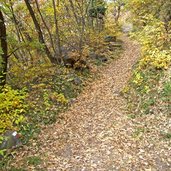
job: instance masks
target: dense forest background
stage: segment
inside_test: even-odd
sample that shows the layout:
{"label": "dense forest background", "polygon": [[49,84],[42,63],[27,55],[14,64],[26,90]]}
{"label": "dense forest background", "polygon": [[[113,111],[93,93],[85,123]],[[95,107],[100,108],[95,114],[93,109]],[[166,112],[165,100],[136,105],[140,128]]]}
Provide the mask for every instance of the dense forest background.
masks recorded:
{"label": "dense forest background", "polygon": [[[33,113],[36,107],[39,113],[42,104],[43,106],[43,111],[46,107],[46,113],[52,108],[48,101],[64,104],[68,102],[67,98],[74,97],[77,91],[77,84],[83,81],[78,77],[84,73],[88,72],[91,67],[91,59],[97,59],[96,62],[106,60],[104,53],[112,54],[113,53],[104,47],[103,40],[104,35],[112,34],[116,36],[117,29],[112,29],[116,25],[112,18],[110,22],[105,19],[105,16],[108,15],[106,2],[102,0],[94,1],[48,1],[44,0],[40,1],[19,1],[13,0],[9,1],[2,1],[0,8],[0,31],[1,46],[0,50],[1,54],[1,63],[0,67],[1,83],[1,119],[0,129],[2,134],[6,129],[10,129],[15,125],[20,124],[24,119],[22,114],[26,112],[28,106],[23,104],[28,92],[33,93],[28,97],[31,103],[29,108],[34,108]],[[44,114],[45,116],[44,121],[49,118],[48,114]],[[51,89],[47,87],[51,85]],[[40,91],[39,93],[35,91]]]}
{"label": "dense forest background", "polygon": [[[171,0],[116,0],[111,1],[99,0],[1,0],[0,5],[0,143],[4,142],[4,134],[10,130],[19,132],[22,136],[22,143],[26,144],[30,138],[38,134],[42,126],[53,123],[57,120],[57,116],[60,112],[64,111],[71,105],[87,83],[94,80],[97,76],[96,70],[100,66],[106,65],[112,60],[116,60],[123,51],[121,38],[123,34],[138,42],[141,50],[141,55],[139,60],[132,69],[132,76],[129,82],[122,91],[122,95],[127,99],[127,107],[130,114],[130,118],[140,117],[149,114],[160,114],[170,117],[171,105],[171,12]],[[171,139],[171,129],[166,132],[162,133],[164,137]],[[6,149],[0,149],[0,155],[6,155]],[[10,148],[14,144],[9,144]]]}

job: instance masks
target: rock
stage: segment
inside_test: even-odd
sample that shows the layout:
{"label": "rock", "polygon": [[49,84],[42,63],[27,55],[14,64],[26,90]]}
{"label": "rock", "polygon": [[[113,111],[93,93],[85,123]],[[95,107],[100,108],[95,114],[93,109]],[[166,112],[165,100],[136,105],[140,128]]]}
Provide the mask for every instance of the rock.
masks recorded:
{"label": "rock", "polygon": [[100,54],[96,54],[95,52],[91,52],[89,55],[89,57],[91,57],[93,59],[98,60],[102,62],[107,62],[109,60],[104,56],[106,55]]}
{"label": "rock", "polygon": [[78,77],[75,77],[73,81],[75,85],[81,85],[82,84],[82,80]]}
{"label": "rock", "polygon": [[104,56],[106,55],[100,55],[98,56],[98,60],[100,60],[102,62],[107,62],[109,60]]}
{"label": "rock", "polygon": [[76,62],[74,59],[68,56],[65,56],[63,57],[64,65],[68,67],[73,67]]}
{"label": "rock", "polygon": [[20,140],[21,135],[19,134],[15,131],[8,131],[4,134],[2,142],[0,145],[0,150],[15,148],[21,145],[22,144]]}
{"label": "rock", "polygon": [[104,40],[106,42],[116,42],[116,36],[111,36],[109,35],[105,37]]}
{"label": "rock", "polygon": [[116,42],[110,42],[109,45],[109,50],[112,51],[117,48],[121,48],[122,46],[123,45]]}

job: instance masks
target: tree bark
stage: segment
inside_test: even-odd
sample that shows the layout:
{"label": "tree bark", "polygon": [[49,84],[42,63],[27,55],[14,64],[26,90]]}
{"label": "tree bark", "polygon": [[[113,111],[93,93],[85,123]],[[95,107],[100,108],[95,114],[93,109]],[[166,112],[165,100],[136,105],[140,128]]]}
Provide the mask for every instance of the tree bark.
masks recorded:
{"label": "tree bark", "polygon": [[2,70],[0,72],[0,86],[4,86],[6,83],[6,75],[7,71],[8,57],[8,52],[7,39],[6,28],[3,14],[1,10],[0,11],[0,39],[1,45],[2,55],[1,53],[2,61]]}
{"label": "tree bark", "polygon": [[55,54],[55,49],[53,41],[52,35],[48,26],[47,25],[45,20],[44,19],[40,9],[38,0],[35,0],[36,5],[38,12],[45,27],[49,35],[50,40],[52,48]]}
{"label": "tree bark", "polygon": [[44,45],[44,49],[46,54],[52,63],[57,63],[56,57],[55,59],[53,56],[52,56],[50,51],[45,42],[42,31],[37,19],[33,10],[31,6],[29,1],[28,0],[24,0],[28,10],[30,14],[36,29],[38,35],[39,41],[40,43]]}
{"label": "tree bark", "polygon": [[[57,44],[56,48],[57,47],[55,52],[55,56],[57,57],[59,62],[61,63],[62,61],[62,56],[61,45],[59,31],[58,20],[57,16],[56,5],[55,0],[52,0],[54,13],[54,20],[55,24],[56,36],[56,46]],[[58,0],[57,5],[59,5],[59,1]]]}

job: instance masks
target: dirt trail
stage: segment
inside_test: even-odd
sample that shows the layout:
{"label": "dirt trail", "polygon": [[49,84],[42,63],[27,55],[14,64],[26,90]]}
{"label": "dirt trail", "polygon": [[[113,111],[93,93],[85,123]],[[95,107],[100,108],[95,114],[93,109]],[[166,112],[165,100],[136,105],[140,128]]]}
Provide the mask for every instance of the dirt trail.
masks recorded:
{"label": "dirt trail", "polygon": [[[117,170],[122,171],[131,170],[129,171],[138,170],[136,171],[150,169],[154,163],[152,159],[156,157],[149,157],[148,153],[152,147],[147,148],[144,142],[144,146],[132,137],[134,130],[133,121],[127,117],[125,109],[126,109],[126,103],[119,93],[126,84],[130,77],[133,65],[135,64],[140,54],[138,45],[130,40],[126,37],[123,38],[124,44],[124,52],[121,57],[116,61],[114,61],[102,69],[100,72],[101,77],[87,87],[85,91],[77,98],[77,100],[70,109],[70,110],[63,114],[64,119],[61,120],[64,122],[54,124],[43,131],[40,136],[39,148],[33,148],[28,152],[23,154],[23,156],[28,155],[37,155],[44,159],[40,167],[45,170],[54,171],[113,171]],[[159,160],[158,168],[162,167],[161,166],[160,160]],[[34,170],[34,168],[30,166],[29,170]]]}
{"label": "dirt trail", "polygon": [[[124,38],[124,48],[125,50],[121,58],[105,67],[100,72],[101,78],[90,85],[81,95],[69,111],[64,114],[64,123],[58,124],[60,123],[55,124],[49,128],[43,137],[43,142],[41,142],[42,153],[46,152],[44,157],[46,161],[44,167],[50,170],[62,170],[75,171],[88,170],[86,171],[95,170],[113,170],[127,161],[129,156],[129,150],[127,134],[127,117],[124,113],[125,104],[119,95],[120,90],[124,87],[128,80],[131,72],[131,68],[135,63],[139,55],[139,50],[135,44],[127,39],[129,38]],[[128,148],[126,154],[124,148]]]}
{"label": "dirt trail", "polygon": [[[78,98],[76,103],[72,107],[65,115],[67,121],[63,126],[59,124],[54,125],[51,131],[51,150],[47,145],[47,156],[52,158],[47,159],[49,163],[47,163],[49,170],[71,170],[75,171],[88,170],[86,171],[95,170],[113,170],[116,166],[114,160],[119,161],[120,160],[124,163],[127,158],[123,160],[124,152],[122,155],[122,149],[129,146],[124,144],[127,143],[126,122],[127,118],[123,110],[125,107],[124,101],[119,96],[119,92],[127,82],[129,78],[132,66],[136,61],[139,54],[139,49],[137,49],[137,45],[132,43],[126,38],[124,41],[124,47],[125,51],[121,58],[108,66],[101,71],[101,78],[88,87],[86,91]],[[43,148],[46,148],[45,143]],[[49,134],[48,136],[46,140],[48,140]]]}

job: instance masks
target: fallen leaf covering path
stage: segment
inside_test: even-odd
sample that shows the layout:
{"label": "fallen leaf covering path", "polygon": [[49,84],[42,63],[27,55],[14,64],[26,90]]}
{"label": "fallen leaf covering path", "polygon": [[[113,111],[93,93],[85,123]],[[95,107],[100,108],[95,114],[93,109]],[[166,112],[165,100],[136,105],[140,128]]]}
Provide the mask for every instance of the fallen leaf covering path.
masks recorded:
{"label": "fallen leaf covering path", "polygon": [[140,170],[170,170],[168,163],[168,157],[164,162],[162,158],[169,156],[169,151],[168,146],[164,147],[162,152],[157,154],[155,150],[159,150],[163,144],[159,144],[156,146],[150,138],[139,140],[136,139],[132,136],[135,130],[135,125],[133,120],[129,119],[126,113],[126,101],[121,97],[119,93],[126,84],[130,77],[133,65],[135,64],[140,54],[139,47],[135,42],[131,41],[126,37],[123,37],[124,45],[124,52],[121,57],[117,60],[104,67],[99,71],[101,75],[99,79],[89,85],[86,89],[77,99],[70,109],[67,113],[62,114],[63,118],[61,123],[56,123],[46,128],[39,136],[39,142],[34,146],[34,142],[32,147],[25,152],[19,154],[17,163],[21,164],[23,156],[40,156],[44,161],[38,166],[34,167],[32,166],[28,166],[28,170],[36,170],[36,168],[51,171],[113,171],[117,170],[122,171],[131,170],[129,171]]}

